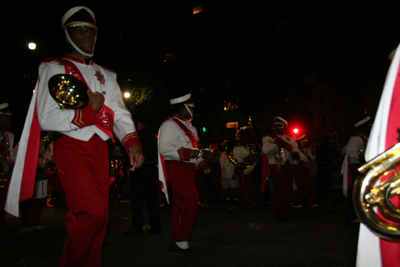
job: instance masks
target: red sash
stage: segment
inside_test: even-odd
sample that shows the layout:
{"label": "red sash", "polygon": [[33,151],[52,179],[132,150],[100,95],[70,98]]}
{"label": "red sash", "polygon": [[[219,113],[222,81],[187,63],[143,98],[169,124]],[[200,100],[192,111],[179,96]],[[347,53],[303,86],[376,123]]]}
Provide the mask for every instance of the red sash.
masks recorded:
{"label": "red sash", "polygon": [[199,147],[199,144],[194,135],[178,118],[174,117],[172,117],[172,119],[185,133],[189,139],[194,149]]}
{"label": "red sash", "polygon": [[[97,123],[96,126],[97,127],[105,133],[113,140],[113,133],[114,115],[114,111],[105,105],[103,105],[99,112],[96,113],[96,117],[98,121],[98,125]],[[62,59],[57,61],[63,64],[64,65],[66,74],[72,75],[73,76],[79,80],[85,83],[85,84],[89,89],[90,91],[90,88],[83,76],[77,67],[71,62],[67,60]]]}
{"label": "red sash", "polygon": [[281,140],[282,142],[283,140],[283,148],[289,152],[291,155],[292,153],[292,145],[286,141],[282,138],[273,133],[273,134],[270,135],[270,137],[276,138]]}

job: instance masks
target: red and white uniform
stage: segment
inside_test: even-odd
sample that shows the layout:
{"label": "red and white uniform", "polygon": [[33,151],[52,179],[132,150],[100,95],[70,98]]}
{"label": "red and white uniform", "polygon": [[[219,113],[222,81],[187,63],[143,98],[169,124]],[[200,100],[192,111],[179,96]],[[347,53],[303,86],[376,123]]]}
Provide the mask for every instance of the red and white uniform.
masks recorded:
{"label": "red and white uniform", "polygon": [[308,206],[311,207],[315,204],[313,182],[312,184],[312,179],[309,168],[310,164],[315,161],[316,157],[315,152],[314,154],[310,148],[301,147],[301,143],[298,147],[299,149],[299,153],[301,161],[294,161],[295,177],[296,184],[297,188],[293,202],[294,205],[298,205],[301,204],[301,198],[304,192],[306,193],[308,200]]}
{"label": "red and white uniform", "polygon": [[[235,167],[235,172],[237,173],[239,180],[238,204],[240,206],[247,206],[252,205],[253,182],[251,174],[245,174],[244,169],[239,167]],[[238,161],[239,162],[243,162],[244,158],[245,158],[250,154],[250,150],[249,147],[238,144],[233,148],[232,152],[235,157]]]}
{"label": "red and white uniform", "polygon": [[[397,131],[400,125],[400,99],[400,70],[399,66],[400,62],[400,47],[398,47],[389,69],[375,120],[370,134],[365,156],[367,162],[385,151],[397,143],[398,132]],[[393,267],[400,266],[400,242],[391,242],[381,239],[370,231],[364,224],[361,224],[360,229],[357,256],[357,267]],[[391,199],[398,208],[399,206],[398,199]]]}
{"label": "red and white uniform", "polygon": [[[292,154],[296,152],[300,154],[299,152],[298,145],[293,137],[288,136],[284,135],[272,135],[270,136],[264,136],[262,139],[262,150],[268,159],[268,163],[263,160],[263,164],[269,164],[271,174],[277,187],[276,197],[274,202],[272,204],[272,208],[275,210],[279,210],[282,217],[287,218],[290,205],[292,199],[293,185],[293,170],[290,162],[293,162]],[[273,140],[273,139],[277,138],[281,139],[284,146],[284,153],[287,161],[285,170],[277,171],[274,155],[278,147]]]}
{"label": "red and white uniform", "polygon": [[195,179],[195,166],[201,169],[205,161],[201,159],[190,159],[191,148],[198,148],[198,136],[196,128],[192,125],[190,121],[180,116],[175,114],[164,121],[160,127],[158,134],[159,168],[159,179],[162,184],[162,190],[165,194],[168,202],[170,201],[168,194],[168,183],[171,187],[173,192],[172,207],[171,230],[171,241],[175,238],[182,240],[188,241],[192,232],[199,207],[199,196],[196,188]]}
{"label": "red and white uniform", "polygon": [[364,162],[360,161],[359,154],[364,153],[368,141],[368,137],[362,132],[358,132],[358,133],[352,136],[349,140],[346,147],[346,152],[342,166],[342,170],[341,171],[343,175],[343,194],[347,197],[349,188],[350,190],[356,178],[353,174],[358,173],[357,169]]}
{"label": "red and white uniform", "polygon": [[[116,74],[112,71],[97,65],[92,59],[87,66],[84,60],[68,53],[62,60],[53,60],[42,63],[39,68],[39,78],[31,102],[21,138],[16,163],[12,177],[6,205],[6,211],[18,217],[18,202],[28,199],[32,196],[33,192],[41,129],[48,131],[54,131],[63,134],[54,144],[54,159],[57,166],[66,197],[69,210],[66,220],[66,226],[68,233],[64,246],[64,254],[59,264],[101,266],[101,250],[108,221],[109,175],[108,147],[106,140],[113,136],[113,131],[128,153],[131,146],[140,144],[130,113],[126,108],[121,97],[121,92],[116,79]],[[82,109],[75,110],[69,109],[61,110],[59,105],[51,96],[48,89],[48,81],[55,74],[70,74],[83,81],[92,92],[100,92],[105,98],[102,109],[98,113],[94,113],[93,107],[89,105]]]}

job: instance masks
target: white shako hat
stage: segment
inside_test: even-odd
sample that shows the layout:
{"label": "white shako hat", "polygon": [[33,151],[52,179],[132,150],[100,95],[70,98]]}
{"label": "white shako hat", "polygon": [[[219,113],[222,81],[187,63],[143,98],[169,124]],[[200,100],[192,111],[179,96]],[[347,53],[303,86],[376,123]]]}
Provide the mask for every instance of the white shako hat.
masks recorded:
{"label": "white shako hat", "polygon": [[368,116],[366,117],[360,121],[354,124],[354,125],[356,128],[362,125],[363,125],[371,119],[371,118],[372,117]]}
{"label": "white shako hat", "polygon": [[[190,98],[191,100],[191,93],[187,93],[189,94],[172,99],[170,99],[170,104],[173,105],[183,103],[189,100]],[[194,107],[196,106],[192,103],[186,103],[184,104],[190,107]]]}
{"label": "white shako hat", "polygon": [[[65,32],[67,38],[73,47],[80,53],[86,56],[93,57],[94,51],[94,46],[91,54],[84,52],[75,45],[70,37],[68,32],[68,28],[73,27],[89,27],[94,28],[97,32],[96,19],[94,12],[90,9],[84,6],[77,6],[68,10],[64,15],[61,21],[62,22],[62,26]],[[97,39],[97,34],[96,33],[95,44]]]}
{"label": "white shako hat", "polygon": [[284,123],[287,127],[288,123],[286,120],[279,116],[278,116],[274,118],[274,123],[279,122]]}

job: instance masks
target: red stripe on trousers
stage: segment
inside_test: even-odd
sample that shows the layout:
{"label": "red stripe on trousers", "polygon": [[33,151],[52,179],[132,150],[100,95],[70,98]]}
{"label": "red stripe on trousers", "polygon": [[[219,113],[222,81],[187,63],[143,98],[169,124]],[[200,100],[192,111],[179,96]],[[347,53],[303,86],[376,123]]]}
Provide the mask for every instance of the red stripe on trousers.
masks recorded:
{"label": "red stripe on trousers", "polygon": [[54,159],[57,166],[61,182],[64,189],[67,205],[69,210],[67,214],[65,223],[68,232],[64,245],[63,254],[59,261],[59,266],[102,266],[102,247],[107,226],[108,221],[109,201],[109,175],[108,144],[95,134],[88,142],[80,141],[65,135],[57,140],[55,144]]}
{"label": "red stripe on trousers", "polygon": [[199,208],[199,196],[196,188],[195,179],[195,167],[193,163],[187,163],[176,161],[170,161],[166,160],[165,165],[167,180],[171,186],[173,193],[171,227],[171,242],[174,238],[189,241],[193,229]]}

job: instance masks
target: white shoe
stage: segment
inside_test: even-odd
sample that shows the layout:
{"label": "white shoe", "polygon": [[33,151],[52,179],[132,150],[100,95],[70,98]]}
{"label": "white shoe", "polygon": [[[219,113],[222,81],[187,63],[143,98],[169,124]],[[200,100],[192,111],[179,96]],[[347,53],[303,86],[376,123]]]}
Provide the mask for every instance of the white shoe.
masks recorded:
{"label": "white shoe", "polygon": [[292,205],[293,208],[302,208],[302,205],[300,204],[296,205]]}
{"label": "white shoe", "polygon": [[190,248],[189,243],[188,241],[175,241],[176,245],[181,249],[185,250]]}

